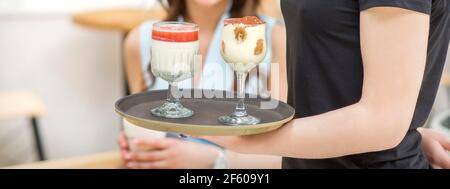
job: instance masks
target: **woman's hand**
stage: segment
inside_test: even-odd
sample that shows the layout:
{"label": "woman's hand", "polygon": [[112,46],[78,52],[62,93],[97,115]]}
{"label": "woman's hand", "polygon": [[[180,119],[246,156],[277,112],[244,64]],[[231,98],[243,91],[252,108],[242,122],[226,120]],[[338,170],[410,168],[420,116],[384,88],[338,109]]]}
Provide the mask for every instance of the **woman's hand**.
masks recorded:
{"label": "woman's hand", "polygon": [[168,169],[172,168],[177,169],[208,169],[213,168],[214,162],[218,155],[219,151],[216,147],[208,145],[168,138],[146,139],[137,139],[132,141],[138,148],[145,149],[154,149],[156,150],[144,151],[140,151],[132,152],[127,149],[128,145],[126,143],[125,137],[122,133],[119,137],[119,142],[121,149],[121,155],[124,160],[126,167],[136,169]]}
{"label": "woman's hand", "polygon": [[436,166],[441,168],[450,169],[450,157],[448,153],[449,150],[450,152],[450,138],[432,129],[426,128],[420,128],[417,130],[421,133],[422,137],[422,148],[427,158],[433,166]]}

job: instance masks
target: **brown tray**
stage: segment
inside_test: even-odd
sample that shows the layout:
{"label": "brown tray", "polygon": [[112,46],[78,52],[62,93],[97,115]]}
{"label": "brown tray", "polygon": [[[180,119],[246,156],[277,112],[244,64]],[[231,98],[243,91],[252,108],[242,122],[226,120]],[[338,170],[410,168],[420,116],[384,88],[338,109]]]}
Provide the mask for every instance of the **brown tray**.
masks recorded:
{"label": "brown tray", "polygon": [[[224,97],[231,94],[235,98],[208,98],[202,95],[202,98],[185,98],[181,99],[181,103],[186,107],[194,111],[194,115],[188,118],[174,119],[155,117],[150,112],[151,109],[161,105],[165,101],[167,90],[158,90],[131,95],[118,100],[115,105],[116,112],[133,124],[142,127],[153,130],[200,136],[203,135],[220,135],[224,136],[237,135],[249,135],[267,132],[277,129],[293,118],[295,112],[293,108],[284,102],[278,101],[278,106],[273,109],[260,109],[260,103],[271,99],[264,99],[259,97],[255,98],[251,98],[247,95],[245,102],[248,113],[261,119],[261,123],[254,125],[233,126],[223,125],[218,122],[218,117],[224,115],[229,115],[234,109],[237,101],[236,94],[223,91],[214,91],[222,93]],[[193,97],[194,91],[190,89],[191,93]]]}

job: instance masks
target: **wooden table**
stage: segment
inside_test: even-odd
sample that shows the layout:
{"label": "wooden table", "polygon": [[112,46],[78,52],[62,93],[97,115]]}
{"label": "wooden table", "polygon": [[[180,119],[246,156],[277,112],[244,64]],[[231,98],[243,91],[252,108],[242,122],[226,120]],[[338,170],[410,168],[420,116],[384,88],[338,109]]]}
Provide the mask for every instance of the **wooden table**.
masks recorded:
{"label": "wooden table", "polygon": [[[121,9],[110,9],[98,10],[82,12],[78,13],[73,16],[73,21],[78,24],[89,27],[94,28],[108,30],[115,30],[123,32],[128,32],[143,22],[147,20],[162,20],[166,16],[166,12],[162,9],[158,8],[150,9],[125,8]],[[266,15],[278,18],[282,18],[281,12],[279,9],[279,2],[275,0],[263,0],[258,8],[258,14]]]}
{"label": "wooden table", "polygon": [[[73,16],[73,21],[78,24],[83,26],[97,29],[118,31],[123,33],[122,38],[122,43],[123,43],[127,35],[131,30],[139,25],[145,21],[150,20],[160,20],[165,17],[166,13],[163,9],[151,9],[147,10],[143,9],[111,9],[107,10],[101,10],[82,12],[78,13]],[[124,91],[124,95],[128,95],[130,94],[125,70],[124,65],[124,61],[122,57],[121,66],[122,64],[123,81]],[[124,53],[123,47],[121,47],[121,52]]]}
{"label": "wooden table", "polygon": [[109,152],[105,152],[94,154],[76,157],[72,157],[63,159],[43,161],[17,165],[8,167],[2,167],[8,169],[118,169],[123,168],[123,166],[119,151],[111,151]]}

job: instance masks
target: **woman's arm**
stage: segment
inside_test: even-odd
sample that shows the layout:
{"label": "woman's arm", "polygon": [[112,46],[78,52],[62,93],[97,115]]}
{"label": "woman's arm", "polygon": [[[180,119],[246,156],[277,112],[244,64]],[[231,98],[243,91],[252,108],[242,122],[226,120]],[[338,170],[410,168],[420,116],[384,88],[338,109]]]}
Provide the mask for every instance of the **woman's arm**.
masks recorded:
{"label": "woman's arm", "polygon": [[[121,133],[118,141],[121,151],[121,155],[124,162],[127,167],[132,168],[154,169],[169,168],[212,168],[219,153],[218,147],[210,145],[178,140],[171,138],[145,138],[134,140],[140,148],[147,149],[156,149],[158,150],[142,151],[128,151],[128,144],[125,135]],[[281,157],[262,155],[249,155],[236,153],[226,150],[226,157],[229,168],[244,169],[277,169],[281,168]],[[198,161],[200,159],[203,161]]]}
{"label": "woman's arm", "polygon": [[386,7],[376,7],[361,12],[360,19],[361,44],[364,72],[364,76],[362,96],[359,102],[340,109],[314,116],[294,120],[274,132],[258,135],[243,137],[204,137],[228,148],[240,152],[270,154],[302,158],[329,158],[353,154],[385,150],[397,146],[403,139],[410,125],[422,81],[426,59],[429,19],[428,15],[400,8]]}
{"label": "woman's arm", "polygon": [[140,41],[139,28],[135,28],[130,32],[126,38],[124,48],[125,62],[125,66],[129,88],[129,89],[132,94],[144,91],[147,89],[144,79],[143,75],[143,71],[141,66],[140,53]]}

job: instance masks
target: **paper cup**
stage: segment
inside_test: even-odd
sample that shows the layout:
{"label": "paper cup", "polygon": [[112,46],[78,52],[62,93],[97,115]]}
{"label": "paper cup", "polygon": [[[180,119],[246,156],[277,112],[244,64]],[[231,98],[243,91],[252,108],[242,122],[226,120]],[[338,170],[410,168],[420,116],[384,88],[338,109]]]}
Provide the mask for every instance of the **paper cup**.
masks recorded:
{"label": "paper cup", "polygon": [[123,119],[123,126],[125,135],[126,135],[130,151],[146,151],[153,150],[152,148],[148,147],[142,147],[138,146],[132,142],[135,139],[148,139],[163,138],[167,135],[166,134],[165,132],[156,131],[143,128],[135,125],[129,122],[125,119]]}

